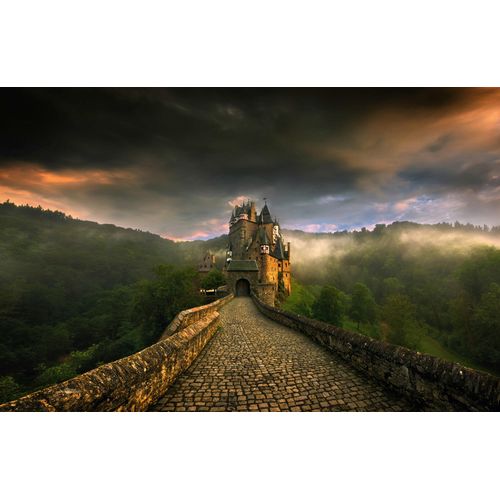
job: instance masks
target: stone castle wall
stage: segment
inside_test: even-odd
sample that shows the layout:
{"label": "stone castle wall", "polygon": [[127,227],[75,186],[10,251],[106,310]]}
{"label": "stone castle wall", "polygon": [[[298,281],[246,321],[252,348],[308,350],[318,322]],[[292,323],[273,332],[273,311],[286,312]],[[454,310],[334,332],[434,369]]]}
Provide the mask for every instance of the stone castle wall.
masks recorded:
{"label": "stone castle wall", "polygon": [[268,254],[264,254],[260,256],[261,266],[261,274],[260,278],[262,283],[273,283],[277,284],[278,280],[278,260]]}
{"label": "stone castle wall", "polygon": [[276,285],[273,283],[259,283],[255,288],[254,292],[261,301],[270,306],[274,306],[276,297]]}
{"label": "stone castle wall", "polygon": [[254,296],[254,300],[259,310],[268,317],[277,322],[304,333],[320,344],[339,355],[357,369],[378,380],[390,388],[409,397],[415,401],[420,401],[437,410],[451,410],[500,411],[500,379],[491,375],[431,356],[413,351],[406,348],[386,343],[321,322],[292,313],[283,311],[264,303]]}
{"label": "stone castle wall", "polygon": [[258,283],[258,272],[254,271],[239,271],[235,272],[225,272],[226,281],[228,288],[229,292],[235,294],[236,290],[235,289],[237,281],[242,278],[247,280],[249,282],[251,291],[255,289]]}
{"label": "stone castle wall", "polygon": [[180,312],[168,327],[159,342],[135,354],[107,364],[59,384],[41,390],[23,397],[17,400],[0,405],[0,411],[143,411],[160,398],[173,383],[178,376],[190,366],[219,327],[219,308],[232,299],[231,295],[210,304]]}
{"label": "stone castle wall", "polygon": [[249,239],[254,239],[257,231],[258,226],[255,221],[243,220],[239,220],[229,228],[229,238],[232,246],[233,258],[235,260],[243,259],[246,255],[246,244]]}
{"label": "stone castle wall", "polygon": [[291,269],[290,262],[289,260],[285,260],[284,262],[283,260],[283,267],[281,271],[282,273],[283,281],[285,289],[288,295],[292,294],[291,293]]}

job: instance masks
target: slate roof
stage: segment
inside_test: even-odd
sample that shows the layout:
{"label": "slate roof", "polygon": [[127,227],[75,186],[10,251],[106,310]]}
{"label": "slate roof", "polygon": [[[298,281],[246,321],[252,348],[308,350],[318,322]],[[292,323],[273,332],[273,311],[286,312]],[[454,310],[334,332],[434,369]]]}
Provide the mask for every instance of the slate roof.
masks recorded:
{"label": "slate roof", "polygon": [[258,239],[260,243],[260,245],[271,245],[267,236],[267,232],[264,227],[260,227],[259,230],[258,235]]}
{"label": "slate roof", "polygon": [[260,216],[261,222],[265,224],[274,222],[272,220],[272,218],[269,209],[267,206],[267,204],[266,203],[262,209]]}
{"label": "slate roof", "polygon": [[276,257],[278,259],[283,260],[285,257],[284,251],[281,238],[278,238],[274,251],[272,252],[272,256]]}
{"label": "slate roof", "polygon": [[227,270],[228,272],[237,271],[258,271],[257,261],[253,260],[232,260],[229,264]]}

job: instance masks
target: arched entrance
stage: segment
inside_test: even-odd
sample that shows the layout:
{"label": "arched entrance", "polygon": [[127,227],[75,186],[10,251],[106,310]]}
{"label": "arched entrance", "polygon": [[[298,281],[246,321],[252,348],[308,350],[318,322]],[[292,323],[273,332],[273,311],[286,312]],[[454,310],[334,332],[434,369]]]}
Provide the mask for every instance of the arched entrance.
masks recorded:
{"label": "arched entrance", "polygon": [[250,284],[248,280],[243,278],[241,278],[236,282],[235,287],[235,295],[238,296],[249,296],[250,294]]}

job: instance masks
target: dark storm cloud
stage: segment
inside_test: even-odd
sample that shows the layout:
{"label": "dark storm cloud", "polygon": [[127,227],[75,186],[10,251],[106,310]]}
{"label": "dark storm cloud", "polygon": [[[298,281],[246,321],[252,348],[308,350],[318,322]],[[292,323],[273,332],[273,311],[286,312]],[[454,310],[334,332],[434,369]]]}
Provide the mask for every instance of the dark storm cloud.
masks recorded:
{"label": "dark storm cloud", "polygon": [[[493,222],[486,212],[497,198],[500,105],[497,90],[484,89],[34,89],[0,90],[1,127],[0,144],[0,184],[2,195],[15,201],[39,203],[84,217],[152,230],[174,237],[207,236],[223,232],[231,201],[239,196],[268,197],[284,225],[322,230],[363,225],[411,215],[420,220],[439,218],[439,210],[448,217]],[[467,189],[478,194],[473,199]]]}
{"label": "dark storm cloud", "polygon": [[475,163],[462,165],[443,165],[440,169],[419,167],[409,168],[400,174],[401,178],[407,180],[412,184],[418,184],[427,188],[439,191],[464,190],[481,191],[487,187],[492,188],[500,187],[499,163],[494,160],[490,162]]}
{"label": "dark storm cloud", "polygon": [[455,103],[459,100],[459,93],[442,90],[412,92],[401,90],[279,90],[149,90],[33,89],[2,90],[2,116],[7,117],[2,134],[2,158],[49,163],[54,168],[73,166],[86,166],[90,163],[98,163],[109,167],[129,162],[131,158],[142,157],[167,158],[176,153],[192,158],[197,164],[212,161],[230,162],[237,160],[235,167],[246,168],[248,164],[269,166],[269,159],[295,157],[292,140],[301,142],[326,137],[331,133],[343,133],[371,110],[386,106],[396,106],[402,108],[428,108],[432,110]]}

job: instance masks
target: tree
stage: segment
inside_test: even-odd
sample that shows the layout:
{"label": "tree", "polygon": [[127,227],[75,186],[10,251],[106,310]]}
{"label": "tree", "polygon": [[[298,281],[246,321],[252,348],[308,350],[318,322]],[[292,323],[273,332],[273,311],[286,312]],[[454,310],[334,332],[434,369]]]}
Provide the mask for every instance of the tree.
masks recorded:
{"label": "tree", "polygon": [[296,303],[295,312],[300,315],[308,317],[312,317],[312,312],[311,307],[308,302],[304,297],[300,297]]}
{"label": "tree", "polygon": [[68,379],[76,376],[78,373],[70,363],[63,363],[58,365],[46,368],[43,364],[40,368],[43,370],[38,376],[35,380],[35,384],[41,387],[58,383]]}
{"label": "tree", "polygon": [[313,304],[312,309],[313,315],[316,319],[330,323],[337,326],[342,326],[342,320],[345,309],[345,295],[335,287],[328,285],[322,287],[321,291],[319,296]]}
{"label": "tree", "polygon": [[306,285],[303,285],[292,278],[292,292],[280,306],[282,309],[301,315],[308,317],[312,317],[312,305],[315,300],[315,296]]}
{"label": "tree", "polygon": [[201,298],[197,284],[197,274],[192,268],[180,269],[162,265],[157,268],[155,280],[141,282],[137,287],[137,292],[134,299],[133,312],[133,323],[141,326],[144,333],[144,341],[148,343],[158,337],[159,335],[179,311],[201,305]]}
{"label": "tree", "polygon": [[357,321],[357,328],[360,329],[360,323],[368,323],[372,324],[375,320],[376,314],[376,304],[370,289],[362,283],[357,283],[354,287],[350,311],[350,314],[353,320]]}
{"label": "tree", "polygon": [[225,277],[223,273],[218,268],[214,268],[208,272],[201,282],[201,288],[208,290],[216,289],[226,283]]}
{"label": "tree", "polygon": [[418,345],[420,333],[416,319],[416,309],[414,305],[407,296],[400,294],[388,296],[384,304],[382,312],[384,320],[389,328],[389,341],[396,344],[412,348],[416,348]]}
{"label": "tree", "polygon": [[463,288],[474,302],[479,301],[481,297],[489,288],[491,283],[495,283],[500,284],[500,250],[493,247],[483,247],[475,250],[461,266],[459,270],[459,279]]}
{"label": "tree", "polygon": [[500,338],[499,334],[500,330],[500,284],[492,283],[487,292],[482,295],[479,304],[475,308],[471,320],[471,331],[472,341],[471,350],[480,361],[496,368],[500,370]]}
{"label": "tree", "polygon": [[18,395],[21,389],[19,385],[15,381],[13,377],[9,376],[0,377],[0,403],[8,401],[15,399]]}
{"label": "tree", "polygon": [[383,286],[384,296],[395,295],[403,292],[404,287],[403,285],[397,278],[393,277],[388,277],[390,278],[385,278],[383,281]]}

